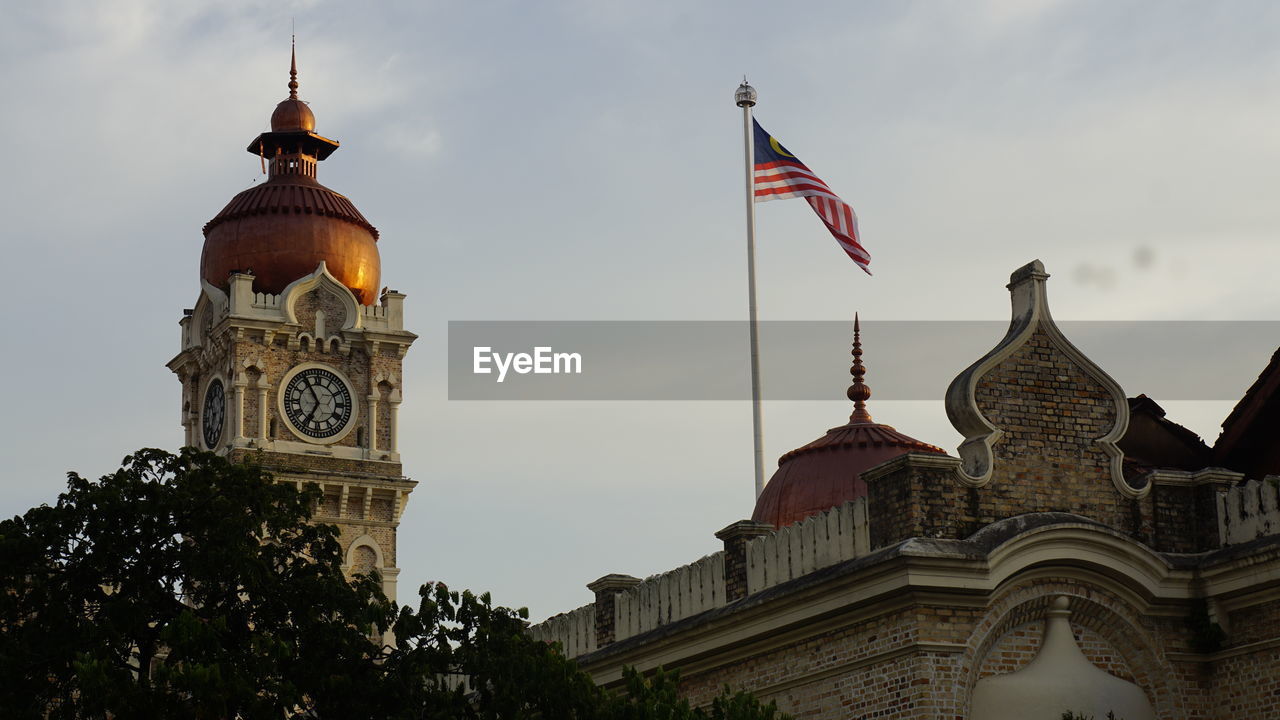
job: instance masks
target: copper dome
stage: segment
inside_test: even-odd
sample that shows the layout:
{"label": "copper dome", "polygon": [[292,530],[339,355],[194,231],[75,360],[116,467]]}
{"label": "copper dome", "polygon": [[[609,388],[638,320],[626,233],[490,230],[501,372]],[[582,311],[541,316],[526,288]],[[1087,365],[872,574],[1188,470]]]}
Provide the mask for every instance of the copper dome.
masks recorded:
{"label": "copper dome", "polygon": [[278,104],[271,118],[271,131],[260,134],[246,149],[261,158],[269,176],[267,180],[238,194],[203,228],[205,239],[201,260],[201,277],[214,286],[226,288],[230,272],[250,272],[255,276],[254,290],[277,295],[292,282],[313,273],[322,260],[335,278],[351,289],[361,304],[375,304],[380,286],[380,258],[376,243],[378,232],[346,197],[321,185],[316,179],[316,166],[338,148],[337,142],[316,134],[314,113],[297,97],[296,62],[291,61],[290,97]]}
{"label": "copper dome", "polygon": [[272,131],[276,132],[293,131],[314,131],[316,126],[314,114],[306,103],[298,99],[289,98],[280,102],[272,114],[270,122]]}
{"label": "copper dome", "polygon": [[785,454],[779,460],[779,466],[757,500],[751,520],[781,528],[868,494],[867,487],[859,475],[864,471],[907,452],[946,453],[942,449],[907,436],[886,425],[874,423],[864,404],[870,397],[870,389],[863,383],[864,369],[861,362],[860,326],[855,318],[854,361],[851,371],[854,381],[847,394],[856,404],[848,424],[828,430],[824,436]]}
{"label": "copper dome", "polygon": [[225,287],[231,271],[251,271],[255,276],[254,291],[278,294],[290,283],[313,272],[322,260],[338,281],[349,287],[363,305],[375,304],[380,286],[380,256],[376,245],[377,231],[346,197],[303,175],[276,175],[266,182],[239,193],[204,228],[205,241],[201,259],[201,277],[214,286]]}

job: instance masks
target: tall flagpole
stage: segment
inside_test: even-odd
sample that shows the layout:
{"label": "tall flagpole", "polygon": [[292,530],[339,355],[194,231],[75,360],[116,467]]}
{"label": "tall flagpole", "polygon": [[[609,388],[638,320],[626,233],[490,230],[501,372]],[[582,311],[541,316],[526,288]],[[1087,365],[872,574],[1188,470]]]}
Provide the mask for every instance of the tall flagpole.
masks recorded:
{"label": "tall flagpole", "polygon": [[745,178],[746,199],[750,346],[754,450],[755,498],[759,498],[764,486],[764,470],[762,438],[761,392],[755,270],[754,156],[754,137],[751,108],[756,104],[757,91],[747,83],[745,78],[735,93],[735,102],[743,111]]}

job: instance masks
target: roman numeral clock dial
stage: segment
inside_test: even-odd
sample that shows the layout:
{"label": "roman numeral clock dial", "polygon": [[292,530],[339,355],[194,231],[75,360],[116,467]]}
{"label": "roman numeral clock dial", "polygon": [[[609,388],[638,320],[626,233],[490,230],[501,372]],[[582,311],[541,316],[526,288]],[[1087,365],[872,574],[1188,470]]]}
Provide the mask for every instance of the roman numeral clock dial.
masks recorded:
{"label": "roman numeral clock dial", "polygon": [[354,415],[353,393],[346,381],[335,372],[320,367],[311,367],[300,370],[287,381],[283,391],[281,402],[285,417],[295,432],[310,439],[321,440],[333,438],[346,430]]}

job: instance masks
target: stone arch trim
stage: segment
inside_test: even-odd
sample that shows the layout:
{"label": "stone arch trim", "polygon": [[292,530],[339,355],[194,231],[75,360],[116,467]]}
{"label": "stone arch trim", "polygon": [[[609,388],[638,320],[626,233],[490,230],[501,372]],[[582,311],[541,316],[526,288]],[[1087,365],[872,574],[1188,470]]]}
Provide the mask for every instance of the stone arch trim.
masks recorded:
{"label": "stone arch trim", "polygon": [[[1030,572],[1040,572],[1045,568],[1092,573],[1105,580],[1112,592],[1122,595],[1131,605],[1140,607],[1156,597],[1186,598],[1186,589],[1179,590],[1174,571],[1166,558],[1115,530],[1083,517],[1060,513],[1034,513],[1006,519],[990,525],[969,538],[986,552],[988,571],[993,593]],[[1064,568],[1069,563],[1071,570]]]}
{"label": "stone arch trim", "polygon": [[960,678],[956,686],[962,697],[957,699],[963,714],[967,716],[974,688],[982,666],[1002,638],[1018,628],[1043,619],[1051,601],[1063,594],[1071,598],[1071,623],[1100,635],[1122,659],[1133,676],[1132,681],[1146,693],[1160,719],[1171,720],[1181,717],[1178,708],[1185,707],[1180,690],[1172,681],[1178,674],[1160,648],[1167,644],[1156,638],[1157,630],[1130,600],[1108,587],[1110,578],[1085,572],[1057,572],[1030,573],[1012,580],[993,594],[985,612],[979,617],[969,637],[959,665]]}
{"label": "stone arch trim", "polygon": [[190,338],[192,346],[205,346],[209,340],[205,333],[217,325],[229,312],[229,300],[226,292],[202,280],[202,291],[196,302],[192,312],[191,334]]}
{"label": "stone arch trim", "polygon": [[381,570],[387,567],[385,557],[379,544],[371,535],[365,534],[354,540],[348,547],[345,553],[344,559],[344,563],[347,568],[353,567],[355,553],[358,547],[369,547],[374,551],[378,569]]}

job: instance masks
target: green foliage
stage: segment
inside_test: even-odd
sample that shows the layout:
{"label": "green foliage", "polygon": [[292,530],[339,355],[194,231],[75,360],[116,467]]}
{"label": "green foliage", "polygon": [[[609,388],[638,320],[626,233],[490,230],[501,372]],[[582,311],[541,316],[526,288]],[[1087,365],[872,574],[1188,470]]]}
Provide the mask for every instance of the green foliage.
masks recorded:
{"label": "green foliage", "polygon": [[397,645],[383,661],[385,695],[393,699],[380,717],[397,718],[519,719],[524,718],[596,718],[602,695],[590,678],[548,644],[533,640],[526,634],[525,612],[492,606],[489,596],[450,591],[443,583],[421,587],[419,609],[403,608],[393,627]]}
{"label": "green foliage", "polygon": [[189,449],[176,456],[159,450],[142,450],[125,459],[122,469],[95,482],[70,473],[67,488],[54,506],[41,506],[0,525],[0,635],[1,714],[12,717],[105,717],[278,717],[288,708],[346,704],[353,685],[377,673],[370,661],[379,651],[367,638],[391,624],[392,609],[372,577],[349,584],[341,574],[342,558],[334,527],[307,523],[318,492],[272,483],[260,470]]}
{"label": "green foliage", "polygon": [[727,685],[721,695],[714,699],[709,708],[694,708],[678,694],[678,673],[656,669],[648,678],[628,667],[624,671],[625,693],[612,696],[607,700],[604,716],[613,720],[784,720],[787,716],[777,711],[776,703],[762,704],[751,694],[741,691],[734,693]]}
{"label": "green foliage", "polygon": [[[377,574],[346,580],[335,527],[308,522],[319,491],[275,483],[256,467],[231,464],[214,455],[188,449],[177,455],[145,449],[125,459],[122,469],[93,483],[73,473],[56,505],[35,508],[0,525],[0,718],[246,719],[291,717],[398,720],[686,720],[783,720],[784,716],[746,693],[726,691],[707,708],[693,708],[678,695],[678,676],[658,670],[647,678],[628,669],[623,693],[602,691],[555,647],[533,639],[526,633],[526,612],[492,606],[489,596],[451,591],[441,583],[420,588],[418,608],[396,608],[382,595]],[[394,633],[394,646],[380,644],[388,628]]]}

